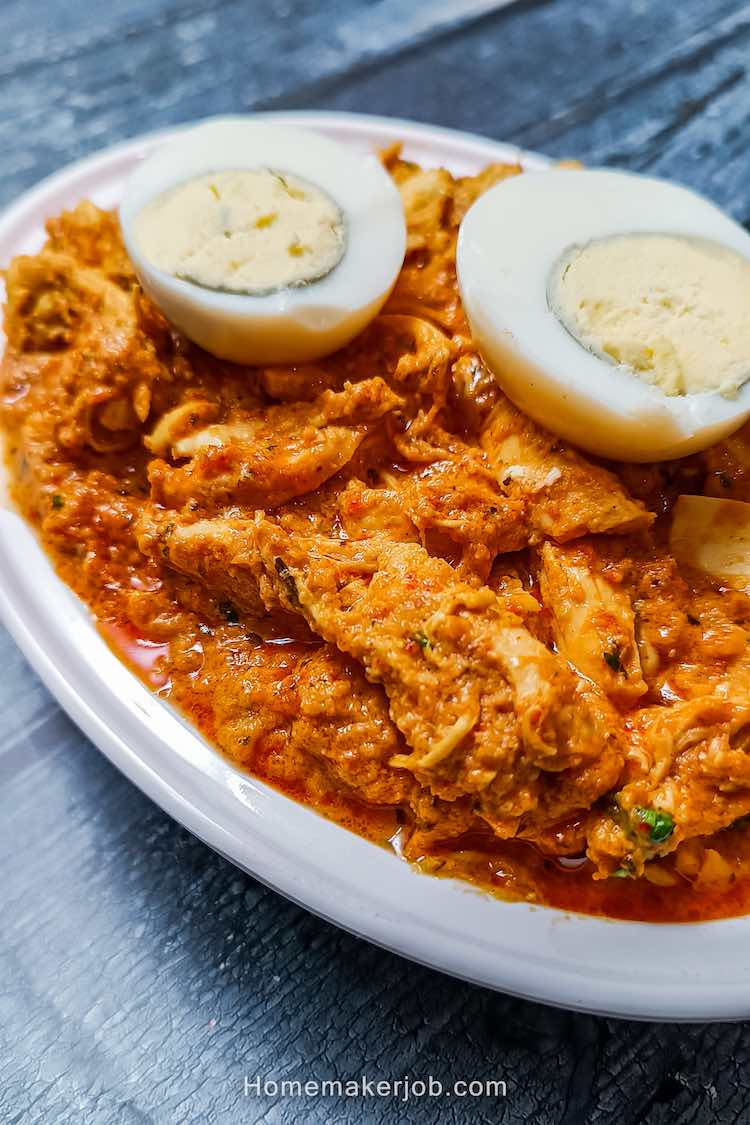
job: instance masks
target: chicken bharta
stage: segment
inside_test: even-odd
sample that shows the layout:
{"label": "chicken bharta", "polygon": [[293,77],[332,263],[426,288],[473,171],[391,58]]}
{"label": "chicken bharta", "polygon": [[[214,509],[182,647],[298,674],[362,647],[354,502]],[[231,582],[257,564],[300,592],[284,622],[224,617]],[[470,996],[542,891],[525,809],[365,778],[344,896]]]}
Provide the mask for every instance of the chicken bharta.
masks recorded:
{"label": "chicken bharta", "polygon": [[317,364],[247,370],[212,358],[177,334],[141,291],[123,247],[116,217],[86,202],[48,222],[48,240],[38,255],[14,259],[8,270],[1,411],[14,499],[42,537],[62,577],[88,603],[110,642],[149,685],[183,711],[236,764],[428,871],[463,877],[503,895],[613,916],[686,921],[750,910],[750,597],[676,563],[667,547],[670,508],[684,491],[750,500],[750,429],[698,457],[654,466],[606,465],[587,458],[528,420],[503,396],[473,347],[458,295],[454,257],[460,219],[481,191],[521,169],[497,164],[468,179],[406,163],[395,148],[382,157],[402,193],[409,231],[406,263],[383,313],[348,348]]}

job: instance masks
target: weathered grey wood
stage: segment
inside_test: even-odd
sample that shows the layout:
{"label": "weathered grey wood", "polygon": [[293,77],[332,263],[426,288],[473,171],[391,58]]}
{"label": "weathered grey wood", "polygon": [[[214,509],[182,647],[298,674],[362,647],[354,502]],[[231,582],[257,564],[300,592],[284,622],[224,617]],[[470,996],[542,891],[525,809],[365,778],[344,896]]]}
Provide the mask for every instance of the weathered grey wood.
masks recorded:
{"label": "weathered grey wood", "polygon": [[[402,1122],[678,1123],[747,1121],[750,1109],[747,1026],[641,1026],[566,1014],[466,987],[346,936],[267,891],[187,835],[120,777],[60,713],[4,633],[0,636],[0,1122],[19,1125],[167,1125],[197,1122]],[[315,106],[398,114],[471,129],[550,151],[666,174],[700,187],[745,220],[749,219],[750,5],[726,0],[520,1],[507,11],[491,0],[265,0],[108,0],[107,4],[5,0],[0,7],[0,203],[74,157],[143,130],[214,112],[260,107]],[[505,1101],[432,1102],[247,1100],[243,1096],[243,1076],[344,1078],[364,1072],[373,1077],[504,1078],[509,1088]]]}
{"label": "weathered grey wood", "polygon": [[445,32],[459,28],[503,6],[504,0],[382,0],[328,0],[324,6],[313,0],[250,2],[243,0],[191,0],[187,3],[141,0],[134,5],[118,0],[112,5],[71,4],[55,0],[44,5],[44,19],[31,19],[28,5],[16,2],[0,20],[8,19],[7,43],[0,59],[0,149],[4,154],[1,202],[52,169],[100,146],[148,129],[213,113],[242,111],[265,99],[284,95],[300,83],[344,73]]}

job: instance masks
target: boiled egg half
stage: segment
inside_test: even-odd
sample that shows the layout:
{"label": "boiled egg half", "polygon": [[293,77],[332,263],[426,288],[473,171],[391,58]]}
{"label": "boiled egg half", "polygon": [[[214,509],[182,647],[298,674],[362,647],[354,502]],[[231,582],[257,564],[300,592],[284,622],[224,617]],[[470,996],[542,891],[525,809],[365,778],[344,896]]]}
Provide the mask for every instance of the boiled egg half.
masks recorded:
{"label": "boiled egg half", "polygon": [[120,211],[124,242],[144,290],[185,335],[216,356],[242,364],[295,363],[319,358],[343,346],[364,328],[385,302],[401,268],[406,246],[405,220],[399,192],[374,153],[363,153],[313,132],[247,116],[214,119],[182,132],[139,165],[128,182]]}
{"label": "boiled egg half", "polygon": [[479,198],[464,218],[458,240],[457,267],[463,303],[476,343],[503,390],[530,417],[584,449],[605,457],[633,461],[670,460],[707,447],[740,426],[750,415],[750,236],[715,205],[689,190],[666,181],[618,171],[563,169],[529,173],[504,181]]}

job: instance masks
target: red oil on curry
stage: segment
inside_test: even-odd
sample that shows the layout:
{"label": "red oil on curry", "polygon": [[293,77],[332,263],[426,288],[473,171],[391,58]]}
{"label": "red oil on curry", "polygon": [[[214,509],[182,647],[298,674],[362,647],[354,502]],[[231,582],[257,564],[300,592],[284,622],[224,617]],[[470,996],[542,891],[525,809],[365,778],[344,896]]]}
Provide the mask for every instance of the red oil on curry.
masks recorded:
{"label": "red oil on curry", "polygon": [[121,659],[152,689],[162,689],[169,683],[169,677],[167,666],[170,648],[169,643],[150,640],[137,630],[135,626],[128,622],[105,620],[98,623],[99,630]]}
{"label": "red oil on curry", "polygon": [[[203,511],[192,491],[178,508],[154,492],[154,483],[182,470],[151,454],[155,423],[192,395],[252,415],[293,403],[290,416],[309,407],[309,373],[234,370],[190,349],[141,295],[120,242],[116,219],[88,205],[51,222],[52,262],[21,260],[10,270],[2,415],[14,496],[22,512],[37,528],[62,577],[90,605],[105,639],[144,683],[186,714],[203,735],[242,768],[349,829],[401,854],[416,822],[415,804],[388,791],[368,801],[351,765],[373,765],[357,754],[368,733],[393,729],[387,701],[357,667],[361,691],[377,690],[382,724],[364,723],[365,735],[334,760],[324,739],[308,754],[304,722],[328,717],[312,689],[301,705],[300,682],[323,648],[294,608],[295,580],[283,592],[286,608],[258,621],[225,598],[253,605],[246,586],[227,581],[227,570],[242,570],[243,559],[232,551],[215,570],[171,555],[164,538],[143,546],[136,529],[145,507],[158,520],[212,523],[214,515],[251,522],[256,508],[220,491],[216,480],[237,467],[228,452],[211,452],[212,500]],[[496,388],[476,385],[469,396],[451,374],[466,357],[426,364],[423,386],[413,387],[421,345],[416,337],[400,376],[389,372],[412,422],[442,415],[411,460],[387,444],[407,441],[408,427],[394,427],[377,463],[377,441],[357,467],[363,481],[378,483],[378,470],[402,482],[425,475],[416,468],[441,441],[458,477],[462,459],[483,467],[466,475],[468,500],[454,509],[453,482],[421,494],[414,517],[425,556],[447,559],[479,585],[507,580],[543,601],[526,542],[493,540],[500,504],[512,530],[515,501],[488,484],[479,424],[483,403],[495,414]],[[749,912],[750,880],[743,875],[701,888],[681,875],[666,886],[629,878],[595,879],[588,859],[551,857],[538,844],[496,838],[486,826],[474,835],[442,839],[451,810],[447,799],[424,854],[410,857],[426,871],[462,878],[501,896],[592,914],[656,922],[697,921]],[[686,587],[659,551],[659,528],[647,550],[636,534],[619,544],[621,579],[638,558],[639,596],[652,611],[652,638],[664,652],[664,675],[632,713],[695,696],[690,668],[699,667],[699,695],[709,677],[722,675],[736,639],[731,630],[748,627],[750,602],[730,592],[669,599],[671,589]],[[416,269],[395,294],[410,309],[430,302],[423,284],[446,290],[443,305],[433,317],[445,356],[469,344],[449,258],[456,229],[441,231],[439,271]],[[551,550],[576,538],[593,550],[579,519],[588,499],[588,482],[540,509]],[[322,386],[356,385],[362,370],[389,368],[388,348],[374,355],[369,351],[328,360]],[[326,671],[335,720],[359,732],[348,694],[355,673],[336,649],[336,672]],[[302,537],[314,526],[304,488],[293,503],[269,502],[268,507]],[[457,182],[441,188],[439,214],[448,221],[461,215],[481,186]],[[750,833],[742,829],[735,840],[724,830],[711,838],[739,872],[750,871]],[[604,469],[570,459],[610,504],[613,487],[630,512],[635,500],[620,495],[626,470],[600,484]],[[554,618],[544,605],[527,634],[544,656],[560,650],[551,634]],[[400,577],[405,595],[429,590],[430,580],[410,564]],[[679,490],[677,465],[648,498],[651,511],[663,510],[658,489]],[[508,409],[510,436],[521,456],[528,426]],[[391,749],[377,761],[395,787],[405,770],[394,766]],[[464,541],[458,533],[479,510],[494,514]],[[542,458],[561,452],[544,434],[531,434]],[[409,656],[418,658],[429,642],[424,633],[411,634]],[[691,616],[721,620],[698,639]],[[323,488],[327,502],[347,481],[334,474]],[[328,518],[339,547],[345,528],[328,506]],[[427,268],[435,230],[420,233]],[[710,643],[704,665],[694,661],[696,643]],[[253,473],[235,475],[254,499]],[[610,672],[620,673],[619,651],[608,651]],[[473,502],[490,489],[492,507]],[[354,494],[349,514],[364,515]],[[107,302],[120,312],[108,323]],[[505,559],[507,574],[490,569]],[[470,804],[472,823],[484,823]],[[484,187],[503,174],[490,171]],[[694,469],[684,469],[695,491]]]}
{"label": "red oil on curry", "polygon": [[[467,879],[492,894],[505,898],[550,906],[566,912],[653,923],[700,922],[750,913],[750,878],[737,879],[724,889],[697,891],[691,883],[682,879],[674,887],[658,887],[646,881],[617,879],[593,880],[591,864],[583,857],[569,860],[543,855],[534,845],[521,841],[499,841],[488,834],[449,842],[436,847],[419,865],[437,876]],[[369,805],[332,787],[313,802],[322,815],[400,856],[400,840],[409,816],[401,809]],[[168,670],[170,645],[149,640],[129,623],[102,622],[98,627],[116,653],[151,688],[175,684]],[[269,748],[255,756],[251,773],[295,801],[311,804],[311,794],[303,780],[281,784],[268,767]],[[212,712],[205,699],[177,691],[181,708],[209,742],[216,741]],[[279,665],[280,680],[314,641],[278,636],[261,643],[284,651],[287,657]]]}

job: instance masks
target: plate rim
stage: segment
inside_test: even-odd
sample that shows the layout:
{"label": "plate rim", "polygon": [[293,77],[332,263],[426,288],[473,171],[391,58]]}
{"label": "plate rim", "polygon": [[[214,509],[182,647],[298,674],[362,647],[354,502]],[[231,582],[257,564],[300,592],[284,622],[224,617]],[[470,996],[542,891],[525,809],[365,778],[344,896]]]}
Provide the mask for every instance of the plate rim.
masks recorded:
{"label": "plate rim", "polygon": [[[195,836],[278,893],[348,932],[425,966],[518,997],[577,1011],[635,1019],[681,1021],[742,1019],[750,1015],[750,956],[727,980],[701,977],[701,962],[721,948],[728,957],[750,932],[750,916],[702,923],[656,925],[568,914],[556,909],[500,900],[458,881],[421,875],[389,854],[232,766],[176,713],[156,698],[106,647],[86,609],[54,573],[39,542],[19,514],[7,507],[0,509],[0,620],[55,699],[95,746],[144,793]],[[254,115],[379,144],[402,137],[408,147],[451,151],[470,161],[518,160],[532,171],[548,165],[545,157],[479,135],[398,118],[305,109]],[[126,165],[195,121],[130,138],[83,158],[49,175],[15,200],[0,214],[0,248],[49,197],[97,173]],[[613,963],[577,960],[577,951],[609,941]],[[360,868],[342,870],[340,855],[357,862],[374,883],[362,891]],[[279,840],[278,826],[303,832],[307,848],[302,856],[292,834]],[[679,945],[690,950],[690,964],[674,966]],[[659,953],[655,973],[642,952],[645,946]],[[498,927],[489,937],[466,928],[488,924]],[[393,902],[394,891],[406,893],[408,904]],[[459,906],[458,916],[445,921],[450,906]],[[194,787],[198,777],[203,787],[198,798]],[[511,945],[502,941],[505,931],[511,932]]]}

